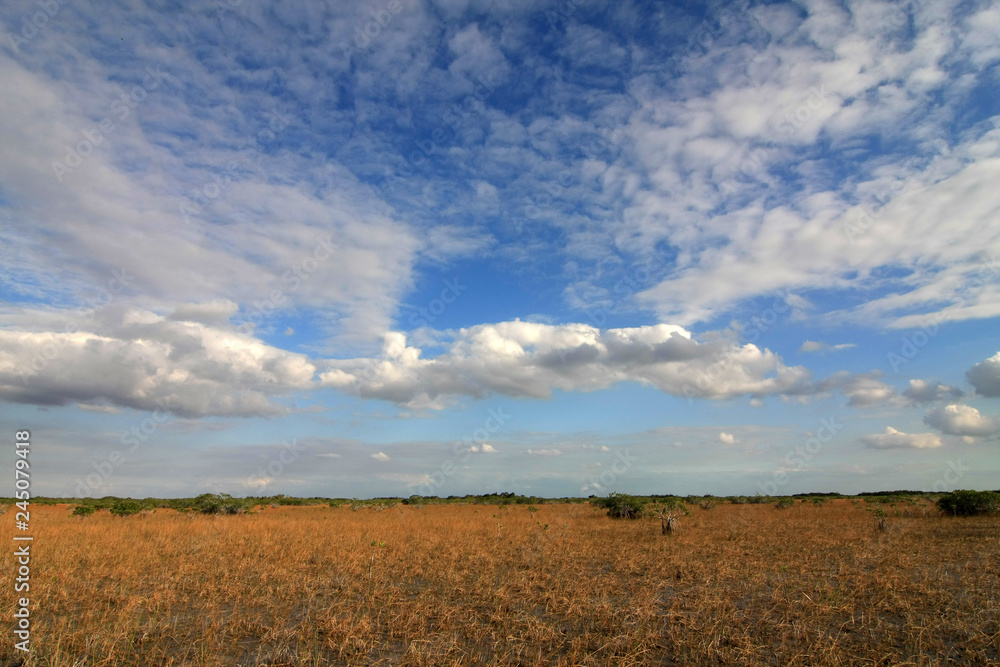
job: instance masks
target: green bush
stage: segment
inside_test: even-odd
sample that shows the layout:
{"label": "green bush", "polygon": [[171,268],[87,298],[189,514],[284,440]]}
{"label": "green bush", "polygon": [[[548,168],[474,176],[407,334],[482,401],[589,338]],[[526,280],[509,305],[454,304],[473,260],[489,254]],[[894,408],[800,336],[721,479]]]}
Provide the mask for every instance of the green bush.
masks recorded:
{"label": "green bush", "polygon": [[109,509],[112,515],[122,517],[134,515],[139,513],[145,509],[144,504],[139,501],[130,499],[116,500]]}
{"label": "green bush", "polygon": [[96,509],[93,505],[77,505],[73,510],[71,515],[74,516],[86,517],[91,515],[95,513]]}
{"label": "green bush", "polygon": [[194,508],[203,513],[208,514],[241,514],[250,512],[254,506],[254,502],[249,499],[234,498],[228,494],[223,493],[221,494],[203,494],[194,499]]}
{"label": "green bush", "polygon": [[782,498],[775,503],[774,507],[777,509],[786,509],[794,505],[794,500],[787,498]]}
{"label": "green bush", "polygon": [[969,516],[985,514],[991,514],[1000,512],[1000,493],[989,491],[957,490],[940,498],[937,502],[938,507],[945,513],[957,516]]}
{"label": "green bush", "polygon": [[624,494],[616,493],[612,493],[604,498],[596,497],[591,500],[591,504],[602,508],[607,509],[607,515],[613,518],[638,519],[643,515],[644,507],[645,503],[639,498]]}

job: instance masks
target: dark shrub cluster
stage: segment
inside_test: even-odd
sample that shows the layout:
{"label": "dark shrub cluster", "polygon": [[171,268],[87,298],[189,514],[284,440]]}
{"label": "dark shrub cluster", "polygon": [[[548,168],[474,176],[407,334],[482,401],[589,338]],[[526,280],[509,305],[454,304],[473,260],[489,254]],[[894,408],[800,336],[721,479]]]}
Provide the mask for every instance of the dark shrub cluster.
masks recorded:
{"label": "dark shrub cluster", "polygon": [[94,514],[97,508],[93,505],[86,504],[82,504],[75,507],[72,512],[72,516],[86,517]]}
{"label": "dark shrub cluster", "polygon": [[945,513],[957,516],[970,516],[986,514],[1000,513],[1000,493],[989,491],[958,490],[940,497],[937,502],[938,507]]}
{"label": "dark shrub cluster", "polygon": [[607,515],[613,518],[634,519],[638,519],[642,517],[644,509],[645,503],[642,499],[626,494],[616,493],[611,493],[606,498],[596,497],[590,500],[592,505],[607,509]]}
{"label": "dark shrub cluster", "polygon": [[127,499],[118,500],[112,504],[109,510],[112,515],[122,517],[135,515],[147,509],[146,504],[139,500]]}
{"label": "dark shrub cluster", "polygon": [[194,509],[207,514],[241,514],[249,512],[253,509],[255,502],[250,499],[234,498],[228,494],[223,493],[219,494],[210,494],[206,493],[199,496],[194,499]]}

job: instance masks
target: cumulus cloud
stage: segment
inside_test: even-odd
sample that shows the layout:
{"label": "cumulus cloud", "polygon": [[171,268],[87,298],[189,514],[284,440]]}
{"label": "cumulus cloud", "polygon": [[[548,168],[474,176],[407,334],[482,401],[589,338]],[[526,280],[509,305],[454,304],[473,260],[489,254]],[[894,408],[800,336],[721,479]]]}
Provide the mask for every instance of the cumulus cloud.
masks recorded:
{"label": "cumulus cloud", "polygon": [[740,345],[724,341],[698,342],[683,328],[666,324],[629,328],[601,330],[586,324],[553,325],[514,321],[481,325],[459,330],[444,353],[432,359],[422,357],[421,349],[408,346],[403,333],[387,334],[380,359],[329,360],[320,376],[325,385],[365,397],[386,399],[408,407],[441,407],[455,396],[464,395],[480,398],[494,393],[519,397],[548,398],[554,390],[591,391],[629,380],[649,385],[676,396],[722,399],[745,395],[762,396],[789,392],[806,393],[811,391],[809,370],[785,365],[776,354],[751,344]]}
{"label": "cumulus cloud", "polygon": [[370,458],[377,461],[386,462],[390,461],[392,459],[388,455],[381,451],[370,455]]}
{"label": "cumulus cloud", "polygon": [[[183,417],[279,415],[287,409],[271,400],[311,385],[316,368],[307,357],[275,348],[230,327],[213,326],[197,321],[180,321],[181,307],[169,318],[139,309],[104,309],[81,322],[56,312],[26,312],[4,319],[10,328],[0,329],[0,400],[41,405],[64,405],[79,402],[169,412]],[[207,312],[196,308],[186,311],[198,320]]]}
{"label": "cumulus cloud", "polygon": [[667,324],[603,330],[584,324],[555,325],[518,321],[479,325],[453,332],[440,355],[428,359],[399,332],[385,334],[380,358],[315,359],[271,346],[231,325],[203,323],[231,310],[225,305],[177,307],[169,317],[134,308],[108,308],[93,312],[80,327],[69,315],[55,311],[24,311],[0,319],[8,328],[0,330],[0,399],[48,406],[79,403],[168,411],[183,417],[279,415],[288,410],[275,400],[296,391],[327,387],[358,396],[386,400],[411,409],[443,409],[463,395],[479,399],[494,394],[530,398],[549,398],[554,391],[595,391],[628,381],[653,386],[668,394],[687,398],[726,399],[744,395],[757,399],[770,395],[805,396],[839,389],[856,405],[869,405],[896,398],[895,390],[876,379],[877,375],[840,373],[817,383],[803,366],[788,366],[769,350],[719,339],[699,342],[685,329]]}
{"label": "cumulus cloud", "polygon": [[849,405],[855,407],[867,407],[882,404],[901,404],[902,402],[895,388],[881,381],[882,373],[878,371],[854,374],[844,371],[840,371],[816,383],[815,390],[820,391],[838,390],[849,398]]}
{"label": "cumulus cloud", "polygon": [[852,348],[856,346],[855,344],[851,343],[831,345],[823,342],[806,340],[799,349],[800,352],[818,352],[839,351]]}
{"label": "cumulus cloud", "polygon": [[722,443],[729,444],[736,444],[737,440],[734,435],[726,432],[719,433],[719,439]]}
{"label": "cumulus cloud", "polygon": [[940,382],[932,382],[920,379],[911,379],[907,388],[902,395],[914,404],[938,401],[951,401],[960,398],[965,394],[960,389],[941,384]]}
{"label": "cumulus cloud", "polygon": [[993,434],[1000,431],[1000,425],[995,419],[983,416],[978,410],[970,406],[958,404],[952,404],[930,411],[924,418],[924,423],[946,434],[965,436],[984,436]]}
{"label": "cumulus cloud", "polygon": [[469,451],[473,453],[496,453],[497,450],[491,445],[487,443],[483,443],[482,445],[474,445],[469,447]]}
{"label": "cumulus cloud", "polygon": [[978,394],[987,397],[1000,397],[1000,351],[996,355],[976,364],[966,371],[966,377],[973,386]]}
{"label": "cumulus cloud", "polygon": [[915,434],[910,434],[899,431],[891,427],[887,427],[884,433],[864,436],[860,439],[869,447],[878,449],[931,448],[941,447],[941,437],[933,433]]}
{"label": "cumulus cloud", "polygon": [[526,454],[534,456],[551,457],[562,455],[560,449],[551,448],[544,448],[540,449],[530,449],[526,450]]}

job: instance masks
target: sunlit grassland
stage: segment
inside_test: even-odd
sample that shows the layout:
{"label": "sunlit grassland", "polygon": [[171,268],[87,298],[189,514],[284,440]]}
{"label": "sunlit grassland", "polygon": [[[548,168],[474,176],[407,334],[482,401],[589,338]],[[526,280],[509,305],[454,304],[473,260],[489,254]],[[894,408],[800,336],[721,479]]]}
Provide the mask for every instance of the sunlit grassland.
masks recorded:
{"label": "sunlit grassland", "polygon": [[[780,512],[771,505],[723,505],[681,517],[677,532],[662,536],[658,520],[613,520],[589,505],[571,504],[505,507],[475,505],[397,506],[382,510],[318,506],[265,508],[251,515],[213,516],[162,509],[146,516],[114,517],[104,510],[84,519],[69,516],[71,505],[32,508],[31,598],[33,615],[31,665],[566,665],[753,664],[783,665],[1000,664],[1000,519],[996,517],[945,518],[928,502],[907,509],[908,516],[889,516],[888,530],[878,531],[865,509],[842,500],[818,506],[802,502]],[[13,557],[7,556],[0,581],[7,628],[15,604]],[[16,656],[8,629],[0,653],[5,663]],[[4,521],[3,538],[11,545],[12,521]]]}

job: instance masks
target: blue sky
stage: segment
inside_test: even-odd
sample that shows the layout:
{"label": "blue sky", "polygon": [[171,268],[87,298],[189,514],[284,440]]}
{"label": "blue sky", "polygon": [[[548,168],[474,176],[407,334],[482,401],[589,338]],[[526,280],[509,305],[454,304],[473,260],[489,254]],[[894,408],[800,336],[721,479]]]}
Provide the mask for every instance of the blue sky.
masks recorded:
{"label": "blue sky", "polygon": [[1000,107],[1000,9],[988,2],[710,3],[489,2],[398,0],[287,6],[268,2],[4,3],[0,35],[0,416],[9,429],[32,429],[36,494],[189,496],[204,492],[362,497],[507,491],[556,496],[625,492],[746,494],[892,489],[997,488],[1000,477]]}

